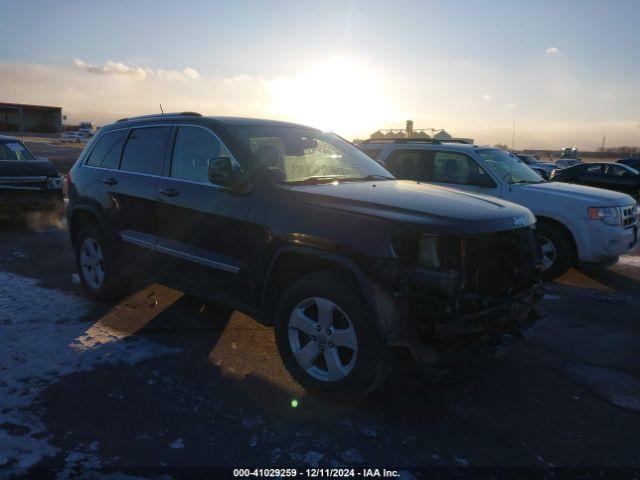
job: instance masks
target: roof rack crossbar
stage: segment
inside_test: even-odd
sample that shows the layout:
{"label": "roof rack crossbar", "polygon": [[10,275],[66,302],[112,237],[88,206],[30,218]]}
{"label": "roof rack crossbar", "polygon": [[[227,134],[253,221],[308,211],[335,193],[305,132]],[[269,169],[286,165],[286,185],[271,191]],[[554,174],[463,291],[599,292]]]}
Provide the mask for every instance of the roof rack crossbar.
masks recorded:
{"label": "roof rack crossbar", "polygon": [[435,139],[413,138],[400,138],[398,139],[367,139],[360,143],[362,144],[373,143],[391,143],[395,144],[414,143],[422,143],[437,144],[450,143],[469,144],[473,144],[463,139],[441,139],[443,140]]}
{"label": "roof rack crossbar", "polygon": [[190,112],[186,111],[184,112],[165,113],[157,114],[151,114],[131,117],[127,117],[123,118],[117,120],[116,123],[125,121],[142,119],[151,118],[163,117],[172,116],[196,116],[201,117],[202,115],[196,112]]}

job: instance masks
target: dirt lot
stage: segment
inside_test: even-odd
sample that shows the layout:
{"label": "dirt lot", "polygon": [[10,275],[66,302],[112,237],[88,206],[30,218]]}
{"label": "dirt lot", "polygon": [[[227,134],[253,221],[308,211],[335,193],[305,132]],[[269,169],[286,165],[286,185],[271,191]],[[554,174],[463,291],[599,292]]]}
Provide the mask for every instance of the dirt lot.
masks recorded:
{"label": "dirt lot", "polygon": [[640,466],[637,440],[640,435],[640,257],[631,256],[604,272],[587,275],[572,270],[560,283],[549,284],[540,308],[543,318],[527,331],[524,339],[508,338],[504,347],[454,356],[428,372],[401,361],[388,382],[377,393],[355,405],[338,406],[305,395],[286,373],[276,353],[272,332],[244,315],[209,305],[157,284],[143,286],[119,304],[95,302],[87,297],[77,283],[72,252],[64,228],[34,228],[3,224],[0,241],[0,466],[54,466],[70,473],[85,468],[128,469],[170,466],[374,466],[386,467],[445,466]]}

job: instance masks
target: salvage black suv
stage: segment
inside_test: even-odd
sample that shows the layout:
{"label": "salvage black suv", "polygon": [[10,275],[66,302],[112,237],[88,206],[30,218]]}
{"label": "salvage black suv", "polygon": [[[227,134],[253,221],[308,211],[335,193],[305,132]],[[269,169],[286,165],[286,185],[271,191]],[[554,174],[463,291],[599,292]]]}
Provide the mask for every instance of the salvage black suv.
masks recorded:
{"label": "salvage black suv", "polygon": [[535,219],[529,210],[511,203],[394,178],[387,170],[338,136],[308,127],[274,121],[236,118],[203,117],[193,112],[129,118],[105,127],[91,140],[69,174],[68,224],[82,282],[87,291],[98,298],[113,298],[125,293],[131,273],[143,273],[161,283],[244,312],[275,328],[276,343],[283,361],[293,377],[309,391],[332,398],[352,398],[366,394],[381,383],[390,369],[393,348],[404,347],[421,363],[435,360],[446,346],[470,340],[489,332],[511,328],[529,314],[539,296],[538,283],[539,256],[533,233]]}

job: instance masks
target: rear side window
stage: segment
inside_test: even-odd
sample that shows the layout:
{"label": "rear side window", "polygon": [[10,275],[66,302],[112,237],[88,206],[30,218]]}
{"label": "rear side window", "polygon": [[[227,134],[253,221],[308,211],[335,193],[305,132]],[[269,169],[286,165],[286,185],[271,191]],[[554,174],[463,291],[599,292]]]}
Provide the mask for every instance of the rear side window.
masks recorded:
{"label": "rear side window", "polygon": [[428,175],[427,174],[425,162],[423,160],[423,153],[419,150],[396,150],[391,153],[384,162],[386,167],[397,177],[400,179],[419,180],[426,180]]}
{"label": "rear side window", "polygon": [[133,172],[157,175],[161,174],[164,155],[170,128],[164,127],[155,127],[139,128],[131,130],[123,151],[121,166],[121,170]]}
{"label": "rear side window", "polygon": [[207,182],[209,162],[213,159],[224,156],[231,158],[231,155],[218,138],[209,131],[198,127],[189,127],[181,126],[178,130],[174,146],[173,157],[171,167],[171,177],[186,180],[201,182]]}
{"label": "rear side window", "polygon": [[117,131],[107,132],[99,139],[90,154],[86,162],[86,165],[112,169],[117,169],[120,158],[122,147],[126,132],[125,130],[119,130]]}
{"label": "rear side window", "polygon": [[474,185],[482,183],[483,178],[487,178],[486,172],[471,158],[463,154],[448,152],[436,152],[434,157],[433,176],[433,182]]}
{"label": "rear side window", "polygon": [[0,160],[34,160],[33,156],[30,153],[24,145],[20,142],[16,140],[5,142],[0,142]]}
{"label": "rear side window", "polygon": [[589,173],[603,173],[603,166],[601,165],[593,165],[588,167],[587,167],[586,171]]}
{"label": "rear side window", "polygon": [[378,158],[379,155],[382,150],[381,148],[361,148],[361,150],[374,160]]}

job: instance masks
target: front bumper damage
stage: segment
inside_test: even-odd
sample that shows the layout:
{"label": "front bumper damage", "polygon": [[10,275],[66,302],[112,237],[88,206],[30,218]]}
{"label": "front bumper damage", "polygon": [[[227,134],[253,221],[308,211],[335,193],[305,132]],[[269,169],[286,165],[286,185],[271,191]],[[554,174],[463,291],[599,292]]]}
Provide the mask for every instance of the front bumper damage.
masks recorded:
{"label": "front bumper damage", "polygon": [[533,243],[496,244],[500,247],[496,249],[492,243],[482,240],[491,247],[480,256],[481,262],[474,259],[472,252],[474,246],[463,243],[467,249],[467,257],[457,264],[457,268],[432,268],[400,264],[393,274],[390,269],[385,276],[389,281],[383,281],[376,286],[376,308],[389,345],[406,347],[418,362],[430,362],[438,359],[445,350],[453,346],[472,342],[486,334],[503,333],[523,327],[531,315],[535,306],[543,295],[539,277],[537,246]]}

